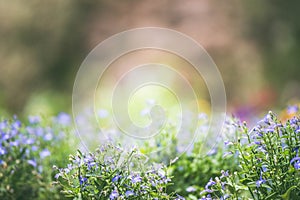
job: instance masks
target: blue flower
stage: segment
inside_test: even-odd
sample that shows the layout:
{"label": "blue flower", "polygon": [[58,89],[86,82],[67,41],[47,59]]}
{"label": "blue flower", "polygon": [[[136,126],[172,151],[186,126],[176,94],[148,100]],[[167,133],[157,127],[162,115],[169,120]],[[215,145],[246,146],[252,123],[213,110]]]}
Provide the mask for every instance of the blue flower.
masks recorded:
{"label": "blue flower", "polygon": [[178,196],[174,199],[177,200],[185,200],[185,198],[177,194],[175,195]]}
{"label": "blue flower", "polygon": [[298,106],[296,105],[292,105],[294,106],[288,106],[287,111],[288,114],[294,114],[298,112],[299,110]]}
{"label": "blue flower", "polygon": [[5,155],[7,152],[5,148],[1,146],[0,147],[0,155]]}
{"label": "blue flower", "polygon": [[121,175],[117,175],[113,177],[112,180],[113,183],[117,182],[122,176]]}
{"label": "blue flower", "polygon": [[2,130],[6,129],[8,124],[6,120],[4,120],[0,122],[0,130]]}
{"label": "blue flower", "polygon": [[233,143],[229,141],[225,141],[224,144],[225,146],[229,146],[234,144]]}
{"label": "blue flower", "polygon": [[46,157],[51,155],[50,151],[47,149],[43,149],[40,153],[40,157],[43,159]]}
{"label": "blue flower", "polygon": [[60,124],[61,125],[67,126],[71,124],[71,117],[67,114],[62,112],[62,113],[59,114],[56,118],[56,122]]}
{"label": "blue flower", "polygon": [[80,176],[79,180],[80,184],[80,185],[84,185],[87,181],[88,179],[85,177]]}
{"label": "blue flower", "polygon": [[298,170],[300,169],[300,157],[297,157],[293,158],[290,162],[290,164],[293,164],[294,162],[294,167],[297,171]]}
{"label": "blue flower", "polygon": [[53,136],[51,132],[49,132],[42,138],[46,141],[49,141],[53,139]]}
{"label": "blue flower", "polygon": [[299,122],[297,118],[296,117],[292,117],[294,118],[290,119],[290,124],[293,125],[297,126],[298,122]]}
{"label": "blue flower", "polygon": [[127,197],[132,196],[136,195],[135,194],[133,191],[129,190],[125,192],[125,196]]}
{"label": "blue flower", "polygon": [[221,196],[221,200],[225,200],[229,198],[231,196],[229,194],[225,194],[222,198]]}
{"label": "blue flower", "polygon": [[300,162],[298,160],[297,163],[296,161],[294,165],[295,169],[299,170],[300,168]]}
{"label": "blue flower", "polygon": [[229,171],[227,169],[226,171],[222,170],[221,173],[222,174],[220,178],[222,179],[222,178],[230,176],[229,175]]}
{"label": "blue flower", "polygon": [[114,190],[110,195],[110,199],[112,200],[117,198],[118,196],[119,198],[119,194],[117,190]]}
{"label": "blue flower", "polygon": [[108,117],[109,113],[107,110],[102,109],[98,111],[98,114],[99,118],[104,118]]}
{"label": "blue flower", "polygon": [[39,148],[35,145],[31,147],[32,151],[37,151],[38,149]]}
{"label": "blue flower", "polygon": [[272,118],[271,113],[268,113],[263,119],[258,122],[258,125],[270,125],[272,121]]}
{"label": "blue flower", "polygon": [[36,161],[32,160],[29,160],[26,162],[34,167],[38,166],[37,165]]}
{"label": "blue flower", "polygon": [[207,184],[206,183],[205,190],[210,193],[213,191],[211,190],[209,189],[211,188],[208,188],[216,184],[216,182],[212,180],[212,177]]}
{"label": "blue flower", "polygon": [[142,179],[139,175],[135,175],[137,176],[132,177],[131,182],[134,184],[142,181]]}
{"label": "blue flower", "polygon": [[19,146],[19,142],[17,141],[14,141],[10,142],[10,147],[16,146],[14,147]]}
{"label": "blue flower", "polygon": [[35,140],[33,138],[29,138],[24,141],[26,145],[27,144],[30,145],[34,144]]}
{"label": "blue flower", "polygon": [[3,133],[1,139],[2,140],[9,140],[10,139],[10,135],[6,133]]}
{"label": "blue flower", "polygon": [[273,128],[269,128],[271,127],[263,129],[264,132],[267,133],[274,133],[275,129]]}
{"label": "blue flower", "polygon": [[39,116],[29,116],[28,119],[29,119],[29,123],[32,124],[36,124],[40,123],[41,120]]}
{"label": "blue flower", "polygon": [[263,176],[260,176],[260,179],[256,181],[256,186],[258,187],[262,186],[260,185],[263,184],[267,181],[261,177]]}
{"label": "blue flower", "polygon": [[19,120],[14,121],[11,125],[11,128],[14,130],[19,130],[17,129],[21,128],[22,124]]}
{"label": "blue flower", "polygon": [[203,197],[199,200],[212,200],[211,195],[209,193],[206,197]]}
{"label": "blue flower", "polygon": [[190,187],[186,188],[186,191],[189,192],[195,192],[196,190],[197,189],[192,186],[188,186]]}
{"label": "blue flower", "polygon": [[262,166],[262,172],[267,172],[268,171],[267,166],[263,165],[265,166]]}

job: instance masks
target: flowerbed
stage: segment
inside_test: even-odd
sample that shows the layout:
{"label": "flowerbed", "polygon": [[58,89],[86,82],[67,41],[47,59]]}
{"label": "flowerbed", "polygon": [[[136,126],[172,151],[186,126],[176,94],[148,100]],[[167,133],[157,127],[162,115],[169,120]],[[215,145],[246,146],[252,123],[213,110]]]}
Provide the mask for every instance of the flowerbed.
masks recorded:
{"label": "flowerbed", "polygon": [[76,150],[79,146],[78,141],[74,140],[70,116],[63,113],[53,118],[29,117],[29,120],[23,123],[16,118],[1,120],[0,125],[1,136],[0,145],[0,199],[141,199],[265,199],[300,199],[300,157],[299,153],[300,141],[300,123],[298,106],[288,108],[288,120],[279,120],[277,116],[271,112],[258,122],[254,128],[248,129],[247,125],[234,118],[228,118],[222,135],[225,142],[214,147],[207,156],[201,156],[200,152],[203,147],[203,142],[196,140],[191,151],[183,153],[180,157],[170,161],[162,163],[176,154],[176,140],[169,126],[164,136],[160,140],[159,145],[170,144],[163,141],[172,138],[172,145],[168,146],[165,152],[148,161],[143,153],[151,151],[154,147],[145,144],[144,149],[132,148],[125,148],[118,144],[109,143],[101,146],[91,153]]}

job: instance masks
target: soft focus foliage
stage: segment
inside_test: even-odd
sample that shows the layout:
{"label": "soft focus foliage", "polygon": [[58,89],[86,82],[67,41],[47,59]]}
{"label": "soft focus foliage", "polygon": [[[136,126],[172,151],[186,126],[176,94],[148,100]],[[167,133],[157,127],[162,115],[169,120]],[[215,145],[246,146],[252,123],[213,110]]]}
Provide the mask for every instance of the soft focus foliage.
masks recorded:
{"label": "soft focus foliage", "polygon": [[71,146],[76,145],[74,140],[70,135],[70,117],[66,114],[62,113],[50,120],[46,120],[39,116],[29,116],[28,122],[22,123],[16,116],[12,119],[4,119],[0,121],[0,199],[43,199],[48,198],[55,199],[59,199],[60,196],[56,189],[51,184],[53,179],[52,166],[54,164],[61,166],[66,163],[65,158],[72,150]]}
{"label": "soft focus foliage", "polygon": [[[298,151],[300,146],[300,122],[299,115],[290,119],[285,123],[280,122],[272,112],[269,112],[253,129],[249,131],[245,124],[240,123],[238,127],[241,132],[236,139],[227,143],[231,154],[238,153],[239,159],[239,170],[227,172],[220,177],[213,177],[207,184],[202,194],[207,194],[206,199],[214,198],[233,199],[295,199],[299,198],[300,192],[300,178],[299,174],[300,166],[299,162],[300,160]],[[299,108],[296,106],[288,108],[290,111],[297,112]]]}
{"label": "soft focus foliage", "polygon": [[[12,119],[1,119],[0,124],[0,181],[0,199],[61,199],[65,198],[82,199],[183,199],[191,200],[198,199],[252,199],[256,200],[265,199],[297,199],[300,194],[300,178],[299,174],[300,166],[300,158],[299,154],[300,140],[299,134],[300,129],[299,106],[289,106],[282,114],[282,122],[274,113],[269,112],[264,118],[258,121],[254,127],[249,130],[246,124],[235,118],[228,117],[224,126],[220,140],[225,142],[218,145],[203,155],[203,151],[208,144],[200,140],[195,142],[191,149],[181,152],[175,132],[174,126],[166,126],[162,133],[153,144],[147,143],[141,148],[134,147],[129,148],[110,142],[100,146],[93,152],[74,151],[83,147],[74,139],[70,115],[63,113],[48,119],[38,116],[29,116],[24,124],[16,116]],[[161,150],[151,157],[147,156],[156,149]],[[200,125],[205,127],[206,123]]]}
{"label": "soft focus foliage", "polygon": [[62,192],[68,197],[87,199],[171,199],[171,196],[166,193],[166,188],[171,180],[168,175],[165,167],[161,165],[152,165],[148,167],[144,166],[145,159],[143,155],[139,153],[137,149],[127,150],[121,148],[121,147],[108,144],[97,149],[95,153],[84,154],[78,151],[76,155],[71,155],[69,159],[71,161],[66,168],[58,169],[58,175],[56,173],[57,183],[62,186],[63,190]]}

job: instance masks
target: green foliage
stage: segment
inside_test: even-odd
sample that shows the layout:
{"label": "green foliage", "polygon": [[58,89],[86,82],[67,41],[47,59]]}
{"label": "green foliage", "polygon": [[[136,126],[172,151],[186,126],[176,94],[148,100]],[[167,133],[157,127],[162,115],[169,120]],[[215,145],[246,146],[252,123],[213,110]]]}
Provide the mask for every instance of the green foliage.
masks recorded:
{"label": "green foliage", "polygon": [[240,197],[246,197],[250,199],[285,199],[297,199],[300,195],[300,159],[299,155],[300,139],[300,117],[295,117],[289,120],[285,123],[280,122],[271,111],[265,118],[258,122],[256,126],[249,132],[245,124],[239,124],[240,135],[233,141],[229,143],[231,154],[237,152],[239,156],[239,169],[232,174],[211,180],[212,182],[206,186],[203,193],[215,198],[220,198],[226,196],[230,199],[243,199]]}
{"label": "green foliage", "polygon": [[198,199],[200,196],[200,191],[202,191],[205,185],[211,177],[215,177],[220,175],[220,169],[232,170],[237,168],[237,164],[234,157],[230,157],[224,158],[223,156],[224,152],[223,148],[219,147],[215,149],[209,154],[205,156],[201,156],[199,152],[201,148],[201,143],[196,143],[193,150],[192,154],[184,154],[173,164],[169,168],[169,169],[173,177],[171,182],[175,183],[169,189],[190,199]]}
{"label": "green foliage", "polygon": [[93,153],[85,154],[80,151],[78,151],[76,155],[71,155],[69,159],[70,162],[66,168],[57,169],[59,173],[56,175],[57,181],[56,183],[62,187],[62,193],[69,197],[76,199],[159,199],[175,199],[166,193],[166,189],[170,181],[166,168],[162,165],[145,165],[145,157],[141,154],[135,148],[130,150],[123,149],[119,146],[109,144],[100,147]]}
{"label": "green foliage", "polygon": [[[64,114],[61,114],[51,120],[42,120],[42,118],[38,116],[30,116],[28,124],[21,123],[16,117],[10,120],[4,120],[0,121],[0,191],[0,199],[61,199],[62,196],[60,196],[55,187],[52,186],[52,166],[55,162],[59,165],[63,165],[66,156],[71,152],[71,147],[76,142],[69,137],[70,126],[66,124],[68,116]],[[61,121],[63,115],[65,120]]]}

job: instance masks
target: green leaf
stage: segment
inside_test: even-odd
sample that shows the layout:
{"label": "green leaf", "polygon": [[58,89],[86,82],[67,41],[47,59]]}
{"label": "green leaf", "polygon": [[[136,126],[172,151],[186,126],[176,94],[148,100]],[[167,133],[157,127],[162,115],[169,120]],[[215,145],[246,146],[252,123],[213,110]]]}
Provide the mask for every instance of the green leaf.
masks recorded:
{"label": "green leaf", "polygon": [[291,187],[287,190],[285,194],[281,195],[280,195],[283,200],[289,200],[290,199],[290,195],[291,191],[297,188],[297,186],[293,186]]}

